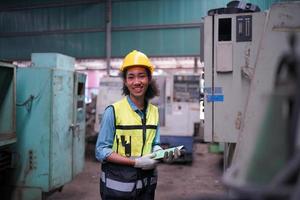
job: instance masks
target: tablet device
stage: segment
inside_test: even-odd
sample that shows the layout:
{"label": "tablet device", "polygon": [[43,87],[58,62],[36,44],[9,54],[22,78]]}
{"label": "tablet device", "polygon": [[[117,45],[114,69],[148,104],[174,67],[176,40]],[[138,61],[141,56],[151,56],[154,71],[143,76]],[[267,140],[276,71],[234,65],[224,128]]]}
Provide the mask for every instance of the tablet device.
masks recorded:
{"label": "tablet device", "polygon": [[152,159],[162,159],[164,156],[165,152],[170,152],[171,150],[174,154],[175,149],[177,148],[179,150],[183,148],[184,146],[182,145],[180,146],[174,147],[166,149],[159,150],[154,152],[156,154],[154,158]]}

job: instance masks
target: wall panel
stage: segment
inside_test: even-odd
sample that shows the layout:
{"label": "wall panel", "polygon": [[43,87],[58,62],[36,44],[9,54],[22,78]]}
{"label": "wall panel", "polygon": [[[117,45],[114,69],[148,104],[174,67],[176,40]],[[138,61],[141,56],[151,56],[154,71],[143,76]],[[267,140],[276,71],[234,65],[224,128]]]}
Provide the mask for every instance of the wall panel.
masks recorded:
{"label": "wall panel", "polygon": [[[42,0],[2,0],[0,3],[0,59],[17,60],[30,59],[31,52],[48,52],[52,51],[64,53],[79,58],[105,58],[106,54],[105,47],[106,0],[66,0],[62,1]],[[183,0],[112,0],[112,57],[122,57],[132,49],[138,49],[143,50],[150,56],[200,56],[200,38],[202,17],[206,16],[208,10],[214,8],[225,7],[229,0]],[[262,10],[267,9],[273,2],[277,2],[280,0],[248,0],[251,2],[260,6]]]}

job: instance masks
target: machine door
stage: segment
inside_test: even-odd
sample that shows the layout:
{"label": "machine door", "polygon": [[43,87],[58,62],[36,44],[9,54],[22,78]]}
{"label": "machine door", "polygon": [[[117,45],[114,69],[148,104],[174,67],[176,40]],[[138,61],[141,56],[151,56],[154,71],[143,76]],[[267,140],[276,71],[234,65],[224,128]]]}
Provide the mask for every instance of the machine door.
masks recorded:
{"label": "machine door", "polygon": [[73,121],[72,130],[73,134],[72,147],[73,154],[72,167],[72,174],[73,178],[75,176],[82,171],[84,167],[85,143],[85,109],[86,111],[85,102],[85,86],[86,76],[85,74],[75,73],[74,82],[74,110]]}
{"label": "machine door", "polygon": [[51,174],[50,180],[51,189],[59,187],[72,180],[72,170],[71,172],[72,164],[72,131],[69,127],[72,125],[73,115],[73,83],[74,81],[73,72],[60,70],[53,70],[53,79],[52,86],[53,90],[52,97],[52,126],[51,135],[52,139],[50,143],[51,152],[50,156],[51,156],[50,168]]}
{"label": "machine door", "polygon": [[[5,63],[0,62],[0,147],[16,142],[15,111],[16,113],[15,94],[16,85],[15,81],[16,75],[16,71],[15,66]],[[1,149],[0,152],[4,152]],[[0,166],[2,166],[2,163],[0,163]],[[1,172],[1,167],[0,170]]]}

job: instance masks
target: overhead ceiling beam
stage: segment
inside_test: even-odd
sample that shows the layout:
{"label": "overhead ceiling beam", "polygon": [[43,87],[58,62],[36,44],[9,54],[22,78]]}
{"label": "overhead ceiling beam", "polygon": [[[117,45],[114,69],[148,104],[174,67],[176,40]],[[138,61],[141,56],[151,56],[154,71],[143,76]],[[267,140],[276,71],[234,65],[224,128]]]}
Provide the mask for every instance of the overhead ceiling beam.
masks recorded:
{"label": "overhead ceiling beam", "polygon": [[8,11],[23,10],[27,10],[45,8],[63,7],[68,6],[73,6],[87,4],[103,3],[106,1],[104,0],[76,0],[72,1],[59,1],[48,3],[38,3],[26,4],[22,3],[7,5],[2,3],[2,5],[0,2],[0,11]]}

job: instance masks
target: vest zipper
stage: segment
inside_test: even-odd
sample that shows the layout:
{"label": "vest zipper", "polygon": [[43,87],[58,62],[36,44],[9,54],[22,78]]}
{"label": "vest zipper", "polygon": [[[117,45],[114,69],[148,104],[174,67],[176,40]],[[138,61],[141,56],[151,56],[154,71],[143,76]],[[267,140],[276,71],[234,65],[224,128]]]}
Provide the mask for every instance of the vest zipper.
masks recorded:
{"label": "vest zipper", "polygon": [[116,153],[118,153],[119,145],[119,140],[118,135],[116,136],[117,148]]}
{"label": "vest zipper", "polygon": [[141,153],[141,156],[143,156],[143,152],[145,144],[146,138],[146,113],[144,112],[143,111],[144,115],[142,119],[141,118],[142,123],[142,127],[143,137],[143,141]]}

